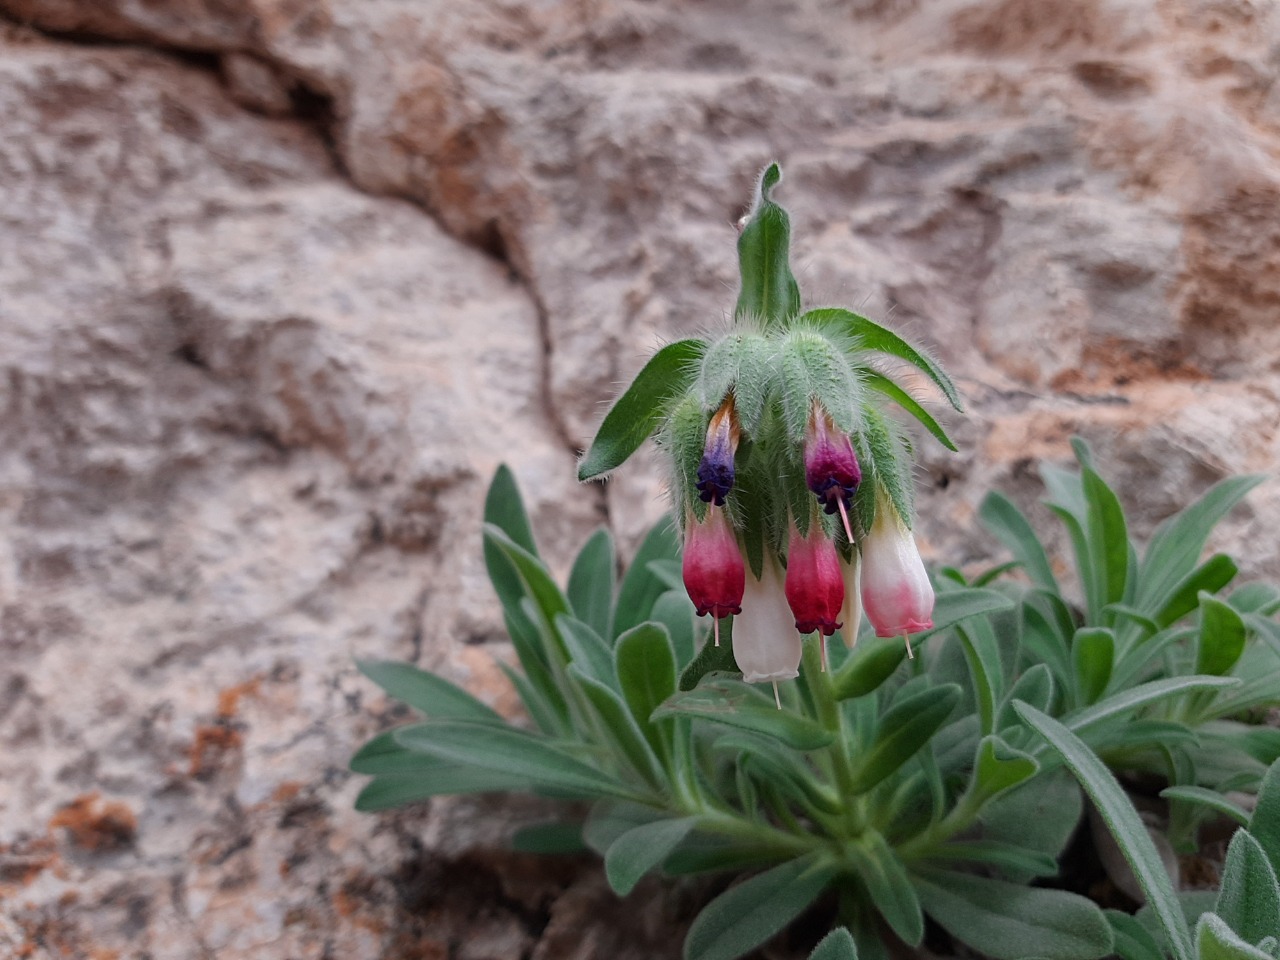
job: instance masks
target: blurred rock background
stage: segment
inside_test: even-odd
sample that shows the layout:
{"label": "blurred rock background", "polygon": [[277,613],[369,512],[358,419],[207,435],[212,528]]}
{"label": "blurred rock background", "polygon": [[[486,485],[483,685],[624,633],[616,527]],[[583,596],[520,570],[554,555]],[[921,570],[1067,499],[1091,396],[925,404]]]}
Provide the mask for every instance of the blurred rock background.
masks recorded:
{"label": "blurred rock background", "polygon": [[[0,0],[0,956],[65,958],[652,958],[678,955],[683,896],[645,888],[619,905],[589,862],[547,862],[502,852],[511,824],[541,812],[514,801],[440,801],[399,815],[358,816],[346,760],[363,738],[401,717],[353,668],[354,656],[405,658],[453,677],[507,711],[514,703],[492,661],[510,656],[482,569],[478,528],[484,484],[502,460],[519,475],[546,555],[559,570],[596,524],[609,523],[627,550],[664,509],[656,470],[643,460],[606,486],[576,487],[573,462],[613,391],[660,341],[725,325],[735,295],[734,223],[764,162],[782,160],[801,285],[810,304],[850,304],[930,344],[962,383],[971,415],[949,420],[962,454],[923,442],[920,534],[929,559],[963,565],[998,555],[973,513],[993,485],[1033,507],[1039,458],[1066,461],[1071,434],[1089,437],[1140,532],[1229,473],[1274,470],[1280,441],[1280,12],[1273,0],[312,0]],[[1267,483],[1231,518],[1219,545],[1238,551],[1247,576],[1280,576],[1280,484]]]}

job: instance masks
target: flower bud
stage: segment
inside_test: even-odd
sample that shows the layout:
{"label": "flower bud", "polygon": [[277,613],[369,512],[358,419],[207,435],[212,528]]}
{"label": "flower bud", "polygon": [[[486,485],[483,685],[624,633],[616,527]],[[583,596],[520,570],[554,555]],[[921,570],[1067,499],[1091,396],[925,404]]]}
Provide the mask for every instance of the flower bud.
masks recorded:
{"label": "flower bud", "polygon": [[732,640],[735,658],[747,682],[754,683],[796,678],[798,674],[802,651],[800,635],[795,630],[775,561],[771,556],[765,556],[761,580],[747,575],[742,601],[742,612],[734,619]]}
{"label": "flower bud", "polygon": [[819,524],[815,522],[811,525],[808,537],[802,537],[794,527],[791,533],[785,582],[785,594],[793,615],[796,629],[802,634],[818,631],[829,637],[840,625],[837,620],[845,598],[845,589],[838,556],[834,543],[825,537]]}
{"label": "flower bud", "polygon": [[856,548],[849,563],[840,562],[844,583],[844,602],[840,614],[840,628],[846,647],[852,649],[856,642],[862,619],[860,560]]}
{"label": "flower bud", "polygon": [[687,518],[682,570],[686,590],[699,616],[711,614],[716,620],[740,612],[744,587],[744,565],[734,533],[723,511],[711,505],[704,522],[698,523],[692,515]]}
{"label": "flower bud", "polygon": [[735,481],[735,468],[734,459],[740,436],[740,427],[735,413],[733,397],[731,393],[712,417],[707,430],[704,452],[698,468],[696,485],[701,501],[722,506]]}
{"label": "flower bud", "polygon": [[912,535],[886,497],[878,495],[876,514],[872,529],[862,543],[861,599],[867,616],[879,637],[903,636],[931,628],[934,593]]}
{"label": "flower bud", "polygon": [[805,437],[803,454],[807,484],[827,514],[840,513],[851,544],[853,539],[848,517],[853,495],[861,481],[861,471],[848,436],[839,432],[825,410],[815,403],[811,412]]}

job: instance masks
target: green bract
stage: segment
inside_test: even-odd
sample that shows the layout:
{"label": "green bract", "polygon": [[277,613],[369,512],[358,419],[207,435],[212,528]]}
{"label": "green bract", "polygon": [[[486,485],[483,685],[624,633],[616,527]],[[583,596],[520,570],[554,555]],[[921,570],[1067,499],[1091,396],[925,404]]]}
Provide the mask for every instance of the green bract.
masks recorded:
{"label": "green bract", "polygon": [[[626,895],[645,875],[747,874],[703,907],[685,941],[685,960],[728,960],[745,955],[821,901],[813,916],[837,918],[812,960],[877,960],[920,946],[930,928],[989,958],[1088,960],[1117,954],[1126,960],[1280,957],[1280,731],[1248,723],[1258,709],[1280,701],[1280,589],[1254,583],[1226,593],[1237,567],[1226,555],[1201,558],[1211,530],[1258,480],[1226,480],[1159,527],[1144,551],[1131,542],[1120,500],[1077,442],[1078,471],[1042,466],[1052,508],[1074,546],[1074,577],[1060,576],[1026,518],[1005,496],[988,495],[980,516],[1014,559],[972,579],[946,567],[933,583],[932,625],[918,629],[915,660],[899,639],[862,636],[851,649],[833,643],[825,670],[820,633],[803,639],[801,676],[771,693],[743,681],[733,641],[747,624],[724,616],[718,647],[687,594],[675,521],[662,521],[645,539],[619,583],[613,541],[604,530],[587,539],[563,587],[542,562],[512,474],[500,468],[485,500],[484,555],[520,668],[505,668],[529,717],[513,724],[448,681],[404,664],[362,663],[365,675],[423,715],[419,722],[377,735],[351,759],[352,771],[371,776],[356,805],[371,811],[447,793],[526,791],[575,802],[564,822],[524,829],[514,843],[537,853],[595,850],[615,891]],[[677,506],[689,506],[711,416],[732,392],[743,440],[738,477],[726,502],[754,570],[773,562],[799,500],[777,478],[803,468],[789,459],[814,398],[858,447],[864,489],[878,487],[907,518],[909,463],[878,398],[892,398],[947,444],[941,428],[868,359],[882,352],[922,369],[958,408],[954,387],[931,360],[883,328],[844,310],[803,311],[785,256],[790,223],[769,195],[779,173],[768,169],[739,242],[743,279],[735,329],[713,342],[682,340],[659,351],[611,410],[581,466],[584,477],[614,469],[656,430],[673,455]],[[1205,913],[1180,899],[1122,782],[1164,787],[1174,842],[1190,847],[1204,818],[1226,816],[1249,826],[1231,842],[1222,889]],[[1126,857],[1149,905],[1136,915],[1103,909],[1057,883],[1064,852],[1082,820],[1087,796]],[[859,491],[853,507],[862,532],[872,530],[876,501]],[[1230,793],[1261,791],[1252,819]]]}

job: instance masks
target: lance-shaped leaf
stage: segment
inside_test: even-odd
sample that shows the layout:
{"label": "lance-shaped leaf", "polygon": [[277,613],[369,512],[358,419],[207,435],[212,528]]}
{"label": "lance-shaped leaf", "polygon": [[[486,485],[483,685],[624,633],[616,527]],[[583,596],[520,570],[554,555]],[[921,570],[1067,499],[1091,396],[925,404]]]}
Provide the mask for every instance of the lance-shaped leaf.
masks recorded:
{"label": "lance-shaped leaf", "polygon": [[1235,833],[1229,845],[1222,877],[1222,884],[1214,911],[1237,935],[1253,945],[1266,937],[1280,936],[1280,885],[1263,848],[1245,829]]}
{"label": "lance-shaped leaf", "polygon": [[890,378],[868,367],[860,367],[858,371],[861,379],[866,386],[879,392],[890,398],[925,427],[943,446],[954,452],[959,451],[944,429],[937,421],[911,394]]}
{"label": "lance-shaped leaf", "polygon": [[553,821],[531,825],[518,829],[511,839],[512,850],[525,853],[550,855],[583,853],[588,849],[583,840],[582,823]]}
{"label": "lance-shaped leaf", "polygon": [[599,528],[588,540],[575,559],[567,585],[567,597],[576,617],[588,625],[602,638],[608,632],[615,586],[615,555],[612,537],[606,528]]}
{"label": "lance-shaped leaf", "polygon": [[696,339],[684,339],[664,346],[646,364],[631,384],[610,408],[589,449],[578,465],[578,479],[584,481],[599,477],[613,470],[631,456],[659,426],[674,398],[687,391],[697,372],[697,364],[705,352],[706,342]]}
{"label": "lance-shaped leaf", "polygon": [[1176,960],[1191,960],[1193,952],[1182,911],[1158,851],[1133,806],[1113,775],[1085,743],[1059,722],[1025,704],[1017,704],[1016,708],[1024,720],[1043,737],[1060,756],[1088,794],[1108,827],[1159,920]]}
{"label": "lance-shaped leaf", "polygon": [[468,719],[500,723],[504,722],[498,714],[469,693],[439,676],[405,663],[377,660],[357,660],[357,665],[361,672],[394,698],[402,701],[427,716],[440,719]]}
{"label": "lance-shaped leaf", "polygon": [[1111,629],[1090,627],[1078,629],[1072,643],[1072,655],[1078,699],[1081,704],[1093,703],[1104,693],[1112,674],[1115,654],[1115,637]]}
{"label": "lance-shaped leaf", "polygon": [[864,754],[856,759],[852,776],[851,789],[856,793],[866,792],[893,773],[923,747],[945,721],[959,701],[960,687],[955,684],[946,684],[921,691],[899,701],[885,714],[875,740]]}
{"label": "lance-shaped leaf", "polygon": [[654,711],[675,692],[677,681],[675,659],[671,642],[664,627],[654,623],[646,623],[634,628],[619,638],[616,650],[617,669],[623,696],[631,713],[655,749],[663,750],[663,739],[660,732],[651,721]]}
{"label": "lance-shaped leaf", "polygon": [[1247,634],[1244,622],[1240,614],[1229,605],[1203,592],[1199,596],[1201,618],[1197,656],[1196,673],[1221,676],[1230,672],[1243,653]]}
{"label": "lance-shaped leaf", "polygon": [[824,937],[810,955],[808,960],[860,960],[854,939],[845,927],[839,927]]}
{"label": "lance-shaped leaf", "polygon": [[654,604],[668,588],[663,576],[655,571],[652,562],[662,560],[679,560],[681,555],[679,542],[673,524],[668,520],[664,519],[657,522],[641,544],[622,579],[611,625],[609,638],[615,642],[619,636],[638,624],[648,620]]}
{"label": "lance-shaped leaf", "polygon": [[1250,944],[1234,932],[1229,925],[1214,913],[1210,912],[1201,916],[1196,928],[1197,960],[1274,960],[1274,955]]}
{"label": "lance-shaped leaf", "polygon": [[785,210],[770,199],[770,193],[782,178],[780,166],[775,162],[766,167],[758,181],[755,196],[737,244],[741,279],[741,287],[735,310],[735,319],[741,321],[745,319],[762,321],[768,326],[783,324],[800,311],[800,292],[789,264],[790,220]]}
{"label": "lance-shaped leaf", "polygon": [[687,817],[678,819],[662,819],[635,827],[619,836],[609,847],[605,857],[606,876],[612,889],[621,896],[627,895],[644,875],[659,865],[685,838],[696,825],[697,817]]}
{"label": "lance-shaped leaf", "polygon": [[1042,889],[970,875],[930,870],[917,877],[916,887],[926,911],[958,940],[997,960],[1024,960],[1030,956],[1050,960],[1097,960],[1110,954],[1114,945],[1111,929],[1100,909],[1085,897],[1058,890]]}
{"label": "lance-shaped leaf", "polygon": [[825,326],[832,326],[853,339],[861,349],[872,350],[896,357],[916,367],[928,376],[957,411],[964,411],[956,386],[938,363],[921,350],[912,346],[894,332],[862,316],[842,308],[821,308],[806,312],[801,318],[802,322]]}
{"label": "lance-shaped leaf", "polygon": [[1258,841],[1266,853],[1274,870],[1280,877],[1280,761],[1275,761],[1269,768],[1263,778],[1263,782],[1258,794],[1258,800],[1250,824],[1250,832]]}
{"label": "lance-shaped leaf", "polygon": [[772,699],[744,682],[727,678],[708,679],[693,690],[675,694],[653,713],[654,718],[681,716],[703,719],[768,735],[798,750],[813,750],[829,744],[834,737],[831,733],[812,721],[786,710],[777,709]]}
{"label": "lance-shaped leaf", "polygon": [[1159,606],[1180,580],[1194,568],[1214,527],[1255,487],[1265,478],[1261,474],[1226,479],[1213,486],[1200,500],[1164,521],[1153,534],[1142,561],[1138,601],[1140,606],[1149,604]]}
{"label": "lance-shaped leaf", "polygon": [[375,812],[438,796],[494,792],[527,791],[534,785],[530,780],[506,771],[482,768],[463,763],[442,762],[430,768],[413,773],[379,775],[367,784],[356,798],[355,809],[362,812]]}
{"label": "lance-shaped leaf", "polygon": [[906,870],[898,856],[889,846],[879,832],[871,830],[866,832],[861,842],[848,845],[848,852],[871,900],[897,936],[910,946],[919,946],[924,934],[924,920],[920,902]]}
{"label": "lance-shaped leaf", "polygon": [[727,890],[704,908],[690,928],[684,947],[684,960],[735,960],[771,938],[809,906],[826,887],[835,873],[834,868],[815,854],[788,861]]}

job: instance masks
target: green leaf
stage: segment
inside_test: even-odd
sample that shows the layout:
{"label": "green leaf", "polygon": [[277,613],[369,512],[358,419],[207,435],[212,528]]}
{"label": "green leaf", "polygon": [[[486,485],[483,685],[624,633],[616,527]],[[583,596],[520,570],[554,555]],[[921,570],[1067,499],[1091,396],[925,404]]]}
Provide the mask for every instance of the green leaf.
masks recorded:
{"label": "green leaf", "polygon": [[578,480],[585,481],[599,477],[611,471],[628,459],[659,426],[674,398],[687,391],[697,373],[697,366],[707,348],[705,342],[697,339],[685,339],[668,344],[655,353],[624,392],[614,403],[606,415],[589,449],[578,464]]}
{"label": "green leaf", "polygon": [[575,665],[586,675],[601,683],[614,688],[618,687],[618,679],[615,672],[613,652],[604,639],[585,623],[572,617],[562,614],[556,617],[556,627],[567,649],[570,663]]}
{"label": "green leaf", "polygon": [[1230,672],[1244,652],[1246,637],[1245,624],[1240,614],[1230,606],[1206,593],[1201,593],[1199,597],[1201,618],[1197,656],[1196,674],[1223,676]]}
{"label": "green leaf", "polygon": [[607,635],[611,616],[615,583],[615,557],[612,537],[606,528],[599,528],[587,541],[575,560],[569,576],[567,594],[570,605],[576,617],[585,623],[601,637]]}
{"label": "green leaf", "polygon": [[533,600],[546,625],[550,627],[555,624],[557,615],[569,613],[568,602],[540,559],[515,542],[501,529],[487,522],[483,529],[486,543],[492,544],[502,553],[515,569],[524,585],[529,598]]}
{"label": "green leaf", "polygon": [[786,211],[770,199],[770,193],[782,178],[781,169],[776,162],[766,167],[758,181],[755,196],[737,244],[740,270],[741,286],[734,314],[735,320],[753,319],[763,321],[766,326],[780,325],[796,315],[800,308],[800,293],[789,264],[790,220]]}
{"label": "green leaf", "polygon": [[671,643],[665,628],[658,624],[646,623],[632,629],[620,637],[615,651],[619,678],[624,699],[632,715],[656,750],[664,750],[661,734],[650,721],[655,710],[676,692],[676,665]]}
{"label": "green leaf", "polygon": [[1154,938],[1132,915],[1116,910],[1109,909],[1104,912],[1115,933],[1115,947],[1117,956],[1123,960],[1164,960],[1164,955]]}
{"label": "green leaf", "polygon": [[1166,788],[1159,793],[1159,797],[1170,800],[1180,800],[1204,806],[1235,820],[1243,826],[1247,826],[1249,822],[1249,813],[1215,790],[1197,786],[1185,785]]}
{"label": "green leaf", "polygon": [[519,852],[544,855],[575,854],[587,851],[583,838],[581,823],[549,822],[527,826],[518,830],[514,835],[511,842],[512,849]]}
{"label": "green leaf", "polygon": [[636,827],[666,819],[666,812],[646,804],[610,799],[604,799],[594,803],[583,827],[583,838],[588,847],[603,857],[618,838]]}
{"label": "green leaf", "polygon": [[979,509],[979,518],[986,527],[1012,554],[1022,565],[1028,576],[1036,583],[1055,594],[1061,593],[1046,551],[1025,516],[1011,500],[998,492],[992,491],[986,495]]}
{"label": "green leaf", "polygon": [[1003,674],[998,644],[994,633],[989,629],[979,629],[984,625],[978,622],[972,632],[961,627],[955,629],[961,644],[969,670],[980,719],[980,726],[984,735],[995,732],[996,706],[999,695],[995,686],[1001,682]]}
{"label": "green leaf", "polygon": [[861,349],[877,351],[903,360],[919,369],[930,378],[957,411],[963,411],[963,405],[954,384],[950,378],[934,360],[886,328],[862,316],[841,308],[823,308],[808,311],[800,318],[802,322],[834,326],[855,339]]}
{"label": "green leaf", "polygon": [[1224,554],[1215,554],[1176,583],[1159,602],[1148,607],[1152,612],[1152,619],[1162,626],[1170,626],[1197,608],[1200,593],[1216,594],[1236,576],[1238,569],[1233,559]]}
{"label": "green leaf", "polygon": [[1016,844],[990,840],[962,840],[949,842],[930,851],[928,857],[930,861],[955,861],[993,866],[1013,873],[1018,877],[1054,877],[1059,871],[1056,858],[1040,850],[1033,850]]}
{"label": "green leaf", "polygon": [[660,520],[650,531],[640,546],[622,580],[608,637],[616,642],[617,638],[628,630],[649,619],[655,602],[668,588],[663,579],[651,569],[650,563],[655,560],[680,559],[680,546],[675,529],[670,520]]}
{"label": "green leaf", "polygon": [[1154,532],[1144,555],[1141,567],[1140,587],[1137,599],[1141,606],[1162,606],[1162,600],[1173,592],[1174,586],[1194,568],[1214,527],[1256,486],[1265,478],[1262,474],[1224,479],[1212,487],[1195,503],[1164,521]]}
{"label": "green leaf", "polygon": [[814,750],[829,744],[834,739],[831,733],[812,721],[786,710],[777,709],[772,698],[737,679],[708,677],[695,690],[674,694],[654,712],[653,717],[684,716],[707,720],[764,734],[798,750]]}
{"label": "green leaf", "polygon": [[915,398],[892,379],[867,367],[860,367],[858,373],[865,386],[875,390],[890,398],[912,416],[949,451],[958,452],[957,447],[940,424]]}
{"label": "green leaf", "polygon": [[833,867],[813,854],[786,862],[731,888],[707,905],[692,924],[684,945],[684,960],[735,960],[771,938],[807,908],[827,886],[835,872]]}
{"label": "green leaf", "polygon": [[468,719],[504,723],[497,713],[470,694],[447,680],[406,663],[377,660],[356,660],[359,670],[392,697],[402,701],[427,716],[440,719]]}
{"label": "green leaf", "polygon": [[677,819],[662,819],[636,827],[619,836],[609,847],[605,857],[606,876],[612,889],[620,896],[626,896],[648,872],[658,866],[684,839],[697,824],[696,816]]}
{"label": "green leaf", "polygon": [[504,774],[540,785],[587,796],[604,795],[625,795],[626,791],[613,779],[562,751],[543,738],[508,727],[460,720],[440,720],[423,723],[397,731],[396,740],[404,747],[482,770]]}
{"label": "green leaf", "polygon": [[874,637],[860,640],[849,655],[844,666],[833,674],[833,688],[835,697],[840,700],[864,696],[878,688],[897,668],[907,655],[905,645],[899,637],[887,638]]}
{"label": "green leaf", "polygon": [[930,870],[917,876],[916,887],[926,911],[956,939],[997,960],[1023,960],[1034,957],[1050,960],[1095,960],[1109,955],[1114,947],[1111,929],[1100,909],[1084,897],[1058,890],[1036,888],[978,876]]}
{"label": "green leaf", "polygon": [[1249,944],[1235,933],[1220,917],[1210,912],[1202,915],[1196,927],[1197,960],[1274,960],[1273,956]]}
{"label": "green leaf", "polygon": [[[1076,782],[1066,771],[1060,769],[1043,772],[987,804],[982,810],[983,835],[986,840],[1009,843],[1039,851],[1057,861],[1077,827],[1083,813],[1083,796]],[[1027,871],[1023,876],[1010,879],[1029,879],[1036,874]]]}
{"label": "green leaf", "polygon": [[975,759],[972,783],[965,802],[979,806],[984,805],[991,799],[1031,778],[1039,769],[1039,764],[1030,756],[1011,747],[998,736],[992,735],[983,738],[979,745]]}
{"label": "green leaf", "polygon": [[1263,848],[1247,830],[1238,830],[1233,837],[1228,848],[1219,894],[1214,911],[1236,934],[1251,945],[1266,937],[1280,935],[1280,884]]}
{"label": "green leaf", "polygon": [[652,748],[619,695],[610,687],[588,676],[573,664],[569,669],[569,675],[578,685],[602,722],[602,731],[616,746],[617,750],[638,776],[656,789],[664,789],[666,785],[661,766]]}
{"label": "green leaf", "polygon": [[665,626],[670,637],[675,656],[676,667],[681,668],[691,662],[696,655],[698,632],[695,622],[696,610],[682,587],[678,590],[668,590],[660,596],[654,605],[651,615],[652,620]]}
{"label": "green leaf", "polygon": [[803,442],[812,406],[815,399],[828,412],[839,430],[844,433],[855,433],[860,423],[858,415],[860,386],[843,351],[820,332],[805,327],[795,327],[781,340],[777,362],[779,367],[778,383],[787,434],[793,443],[799,444]]}
{"label": "green leaf", "polygon": [[853,938],[845,927],[839,927],[832,931],[821,941],[810,955],[808,960],[859,960],[858,952]]}
{"label": "green leaf", "polygon": [[1239,685],[1239,681],[1233,678],[1186,676],[1154,680],[1117,693],[1090,707],[1065,717],[1064,721],[1069,729],[1078,734],[1095,727],[1108,720],[1163,699],[1195,691],[1217,689]]}
{"label": "green leaf", "polygon": [[1078,737],[1056,720],[1024,704],[1017,704],[1016,708],[1025,721],[1042,736],[1061,757],[1093,801],[1129,864],[1149,903],[1155,912],[1171,945],[1175,960],[1192,960],[1192,947],[1171,882],[1153,842],[1133,806],[1111,773]]}
{"label": "green leaf", "polygon": [[1249,827],[1251,833],[1264,849],[1275,872],[1280,876],[1280,760],[1272,763],[1263,778],[1256,806]]}
{"label": "green leaf", "polygon": [[1049,712],[1054,697],[1054,686],[1052,674],[1048,666],[1043,663],[1035,663],[1011,686],[1002,704],[997,719],[997,730],[1002,731],[1011,726],[1021,726],[1021,722],[1013,708],[1013,703],[1019,700],[1029,703],[1044,712]]}
{"label": "green leaf", "polygon": [[1092,704],[1103,694],[1111,677],[1115,653],[1115,637],[1112,631],[1106,628],[1082,628],[1076,632],[1072,645],[1073,665],[1077,683],[1077,694],[1082,704]]}
{"label": "green leaf", "polygon": [[847,849],[867,893],[876,908],[898,937],[911,946],[919,946],[924,936],[924,920],[920,902],[911,881],[901,861],[879,832],[870,829],[864,835],[861,844],[850,844]]}
{"label": "green leaf", "polygon": [[960,700],[960,687],[955,684],[945,684],[922,691],[896,703],[883,717],[877,737],[865,753],[856,758],[849,788],[856,794],[868,791],[895,771],[924,747],[946,720]]}
{"label": "green leaf", "polygon": [[680,691],[685,692],[694,690],[703,677],[711,673],[724,672],[734,672],[741,673],[734,658],[731,639],[732,633],[732,619],[727,619],[722,622],[721,643],[715,646],[713,637],[709,635],[697,655],[681,673],[678,685]]}
{"label": "green leaf", "polygon": [[515,791],[528,791],[532,785],[530,780],[505,771],[478,768],[464,763],[443,762],[426,769],[411,773],[379,775],[362,789],[355,802],[355,810],[362,812],[379,811],[441,795]]}
{"label": "green leaf", "polygon": [[531,554],[538,555],[531,527],[515,477],[511,470],[504,463],[496,471],[486,494],[483,516],[484,522],[499,528],[515,543]]}
{"label": "green leaf", "polygon": [[1094,470],[1086,466],[1082,471],[1082,485],[1087,505],[1086,530],[1099,590],[1099,610],[1107,604],[1123,602],[1129,575],[1130,548],[1126,522],[1122,507],[1114,492]]}

